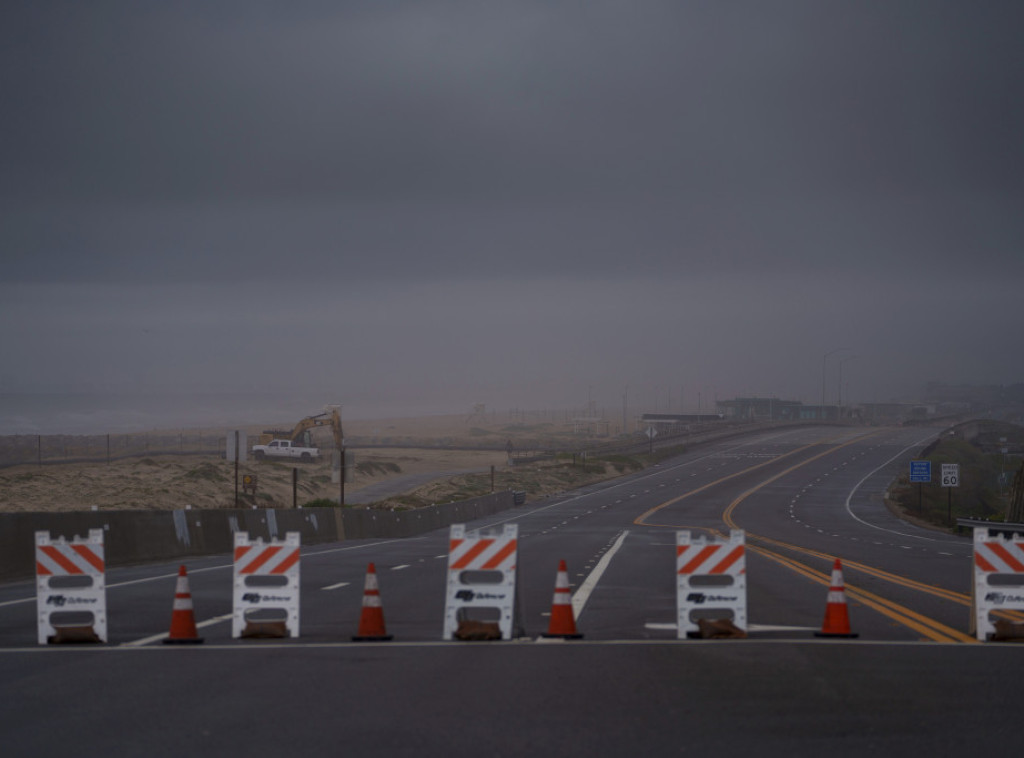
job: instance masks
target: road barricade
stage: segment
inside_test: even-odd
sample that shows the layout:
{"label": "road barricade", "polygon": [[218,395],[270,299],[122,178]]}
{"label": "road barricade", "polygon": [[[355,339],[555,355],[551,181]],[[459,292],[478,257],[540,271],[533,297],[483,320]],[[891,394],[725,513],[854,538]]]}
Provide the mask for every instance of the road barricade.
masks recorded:
{"label": "road barricade", "polygon": [[729,622],[741,633],[727,636],[745,636],[747,625],[745,559],[745,533],[741,530],[731,530],[728,538],[694,536],[687,530],[677,532],[677,593],[678,639],[702,635],[700,622]]}
{"label": "road barricade", "polygon": [[450,532],[450,541],[443,639],[469,638],[464,633],[469,626],[477,628],[496,625],[502,639],[509,640],[514,636],[517,547],[517,524],[506,524],[500,533],[482,534],[477,530],[467,532],[464,524],[452,524]]}
{"label": "road barricade", "polygon": [[299,637],[300,532],[287,532],[285,540],[272,540],[265,544],[261,538],[251,543],[247,532],[236,532],[234,540],[233,612],[232,637]]}
{"label": "road barricade", "polygon": [[81,539],[76,535],[70,543],[62,537],[52,541],[48,531],[36,531],[35,538],[38,633],[38,644],[69,642],[107,642],[104,533],[103,529],[92,529],[86,539]]}
{"label": "road barricade", "polygon": [[999,611],[1024,611],[1024,533],[1006,531],[988,527],[974,527],[974,581],[973,588],[975,633],[979,641],[1018,639],[1024,636],[1024,624],[1013,622],[1007,619],[993,620],[992,613]]}

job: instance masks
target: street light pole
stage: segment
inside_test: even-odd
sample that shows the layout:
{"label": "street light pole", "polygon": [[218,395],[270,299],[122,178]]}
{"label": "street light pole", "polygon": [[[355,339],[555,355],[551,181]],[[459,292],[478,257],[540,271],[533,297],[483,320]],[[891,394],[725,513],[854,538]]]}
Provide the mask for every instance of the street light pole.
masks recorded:
{"label": "street light pole", "polygon": [[826,399],[826,363],[829,356],[841,351],[846,350],[846,348],[837,348],[824,354],[822,364],[822,392],[821,405],[819,411],[819,420],[824,420],[824,410]]}
{"label": "street light pole", "polygon": [[838,405],[840,418],[842,415],[842,370],[843,364],[857,357],[856,354],[842,359],[839,361],[838,382],[839,380],[838,389]]}

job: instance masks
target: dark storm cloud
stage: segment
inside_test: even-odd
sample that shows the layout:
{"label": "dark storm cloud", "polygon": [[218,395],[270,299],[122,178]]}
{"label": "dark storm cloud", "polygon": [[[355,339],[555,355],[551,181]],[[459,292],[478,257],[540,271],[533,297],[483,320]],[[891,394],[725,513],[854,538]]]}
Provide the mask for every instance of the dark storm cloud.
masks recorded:
{"label": "dark storm cloud", "polygon": [[1010,329],[1024,319],[1018,296],[1024,277],[1024,6],[1018,2],[674,2],[217,3],[7,2],[0,7],[0,332],[2,392],[276,392],[289,409],[303,402],[464,410],[472,402],[525,407],[581,405],[585,396],[617,411],[628,386],[631,408],[710,407],[713,397],[756,393],[820,402],[823,370],[832,394],[842,360],[846,399],[912,398],[925,381],[1013,382],[1024,376],[1024,359],[1008,347]]}
{"label": "dark storm cloud", "polygon": [[5,280],[179,280],[281,277],[281,255],[297,263],[286,275],[461,277],[544,273],[561,276],[685,275],[722,269],[856,272],[883,265],[901,273],[962,261],[1021,272],[1024,124],[1020,4],[914,3],[789,3],[552,5],[539,3],[409,4],[22,4],[4,11],[2,229]]}

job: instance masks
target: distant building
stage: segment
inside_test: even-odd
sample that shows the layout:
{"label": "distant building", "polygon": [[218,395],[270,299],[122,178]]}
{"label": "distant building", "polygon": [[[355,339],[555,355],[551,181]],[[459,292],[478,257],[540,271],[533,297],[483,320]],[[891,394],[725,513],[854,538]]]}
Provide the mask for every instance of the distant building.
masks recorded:
{"label": "distant building", "polygon": [[794,420],[803,418],[802,413],[803,405],[800,401],[782,400],[775,398],[767,398],[751,397],[717,401],[716,406],[722,410],[724,417],[731,420],[765,421],[778,420]]}
{"label": "distant building", "polygon": [[661,433],[683,432],[688,426],[721,421],[724,417],[721,412],[710,412],[704,413],[672,414],[668,413],[643,413],[638,420],[638,430],[643,431],[652,427]]}
{"label": "distant building", "polygon": [[835,405],[805,405],[801,404],[796,410],[797,414],[794,419],[799,420],[813,421],[816,420],[834,422],[840,419],[839,407]]}
{"label": "distant building", "polygon": [[914,404],[900,403],[863,403],[861,407],[864,420],[870,423],[889,423],[902,421],[914,417],[921,417],[920,407]]}

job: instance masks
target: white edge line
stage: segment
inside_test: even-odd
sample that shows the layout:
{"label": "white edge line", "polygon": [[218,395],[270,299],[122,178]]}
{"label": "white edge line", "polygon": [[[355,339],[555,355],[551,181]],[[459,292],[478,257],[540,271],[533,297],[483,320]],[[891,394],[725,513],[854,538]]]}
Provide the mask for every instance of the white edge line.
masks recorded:
{"label": "white edge line", "polygon": [[572,600],[572,605],[575,619],[581,615],[592,592],[617,551],[621,548],[627,535],[629,534],[629,530],[623,530],[612,546],[601,558],[595,567],[573,595]]}
{"label": "white edge line", "polygon": [[890,464],[909,450],[920,445],[927,440],[940,434],[933,432],[899,451],[889,459],[866,475],[856,483],[849,493],[845,501],[845,509],[851,518],[865,525],[891,534],[930,541],[948,542],[944,540],[939,540],[921,535],[910,534],[886,528],[869,522],[857,516],[852,512],[851,505],[852,498],[864,482],[879,471]]}

